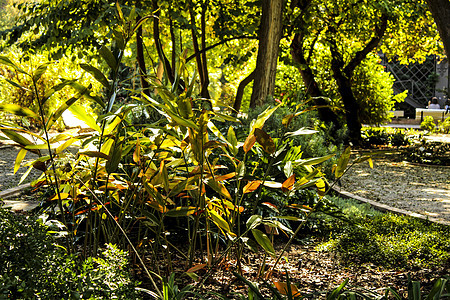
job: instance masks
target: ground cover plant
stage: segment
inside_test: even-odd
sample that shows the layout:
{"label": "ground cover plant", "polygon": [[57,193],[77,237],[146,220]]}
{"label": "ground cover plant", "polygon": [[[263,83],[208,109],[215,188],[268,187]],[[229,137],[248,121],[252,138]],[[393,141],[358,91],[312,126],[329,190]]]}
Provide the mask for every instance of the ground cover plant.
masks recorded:
{"label": "ground cover plant", "polygon": [[[244,283],[248,290],[241,295],[229,296],[252,299],[272,297],[277,299],[303,297],[296,292],[289,273],[283,273],[286,251],[296,239],[310,233],[338,231],[321,215],[329,215],[352,223],[326,196],[334,182],[345,174],[352,149],[338,145],[338,137],[330,138],[326,132],[334,129],[317,121],[309,122],[307,113],[319,107],[312,105],[314,98],[302,98],[289,110],[281,104],[266,107],[243,122],[230,114],[231,108],[221,101],[207,97],[207,82],[205,73],[197,80],[196,72],[206,72],[199,54],[197,71],[189,67],[185,56],[173,57],[173,72],[151,76],[140,70],[134,74],[124,65],[131,42],[149,17],[141,17],[136,9],[123,9],[117,4],[117,24],[95,54],[103,60],[101,66],[83,63],[79,67],[103,89],[99,91],[77,79],[60,78],[49,86],[41,84],[49,67],[45,62],[30,71],[6,56],[0,56],[0,63],[10,72],[25,77],[30,84],[25,86],[9,77],[7,83],[31,94],[36,106],[25,107],[14,103],[0,103],[0,111],[33,121],[39,132],[30,130],[26,125],[2,120],[0,124],[0,131],[20,148],[13,169],[18,170],[27,152],[34,152],[39,157],[26,166],[42,171],[42,176],[32,184],[36,187],[47,188],[50,194],[39,209],[60,227],[61,238],[52,241],[45,231],[38,228],[34,237],[43,247],[34,247],[38,266],[52,265],[51,254],[57,256],[54,267],[65,269],[57,275],[65,275],[75,285],[71,293],[84,297],[107,297],[132,298],[136,292],[156,299],[228,297],[219,293],[214,295],[203,289],[222,270],[231,271],[236,280]],[[37,297],[48,290],[37,290],[35,280],[11,273],[17,270],[10,265],[6,271],[12,274],[4,292],[8,296],[24,293],[23,297]],[[86,131],[75,128],[53,134],[52,129],[67,109],[89,126]],[[247,278],[245,262],[250,252],[258,256],[256,280],[266,287],[262,295],[258,285]],[[344,289],[346,281],[336,288],[313,293],[311,297],[328,295],[329,300],[353,296],[352,292]],[[334,243],[336,251],[351,253],[344,246],[353,247],[354,236],[336,233]],[[127,250],[137,276],[143,283],[136,289],[126,270],[126,255],[120,249]],[[67,91],[72,96],[54,109],[47,109],[46,105],[56,93]],[[49,281],[48,292],[60,293],[59,280]],[[376,229],[369,226],[363,230],[355,230],[355,236],[367,235]],[[162,69],[169,67],[161,54],[162,46],[159,41],[158,52]],[[48,267],[36,272],[40,279],[46,280]],[[133,121],[132,115],[145,116],[146,123]],[[355,254],[370,259],[373,253],[364,253],[358,248]],[[27,240],[20,233],[13,235],[19,244]],[[132,84],[138,79],[147,82],[138,89]],[[369,156],[357,157],[356,162],[371,161]],[[34,233],[31,225],[18,231]],[[385,257],[410,254],[386,252]],[[367,238],[367,245],[378,245],[371,239]],[[105,258],[98,258],[107,246]],[[446,287],[446,281],[440,280],[440,287]],[[308,138],[321,130],[317,138]],[[25,289],[26,282],[30,282],[29,290]],[[75,254],[80,260],[70,260]],[[9,213],[5,219],[16,217]],[[362,216],[361,222],[370,222]],[[8,258],[11,263],[20,261]],[[90,105],[80,105],[84,100]]]}

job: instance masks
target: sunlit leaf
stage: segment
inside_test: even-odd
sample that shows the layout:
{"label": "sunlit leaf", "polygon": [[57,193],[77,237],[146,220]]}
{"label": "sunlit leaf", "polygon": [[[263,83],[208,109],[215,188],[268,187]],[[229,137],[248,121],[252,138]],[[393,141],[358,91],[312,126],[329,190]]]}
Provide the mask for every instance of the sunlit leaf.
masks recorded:
{"label": "sunlit leaf", "polygon": [[18,170],[19,169],[22,162],[25,157],[27,152],[28,152],[27,150],[22,148],[18,153],[15,161],[14,168],[14,173],[13,171],[14,175]]}
{"label": "sunlit leaf", "polygon": [[185,217],[191,215],[196,211],[196,207],[176,207],[176,208],[169,210],[165,215],[169,217]]}
{"label": "sunlit leaf", "polygon": [[243,145],[244,152],[246,153],[252,148],[256,141],[256,139],[255,135],[251,134],[246,139]]}
{"label": "sunlit leaf", "polygon": [[236,176],[236,172],[233,172],[220,176],[215,177],[215,180],[219,182],[220,181],[222,181],[230,179]]}
{"label": "sunlit leaf", "polygon": [[206,181],[206,184],[222,196],[228,199],[232,199],[230,194],[226,188],[223,184],[215,180],[211,179],[210,179]]}
{"label": "sunlit leaf", "polygon": [[270,188],[274,188],[279,189],[277,188],[282,188],[282,183],[271,181],[265,181],[264,180],[263,185]]}
{"label": "sunlit leaf", "polygon": [[247,229],[252,229],[256,227],[261,223],[262,219],[263,218],[259,215],[253,215],[247,220],[246,225]]}
{"label": "sunlit leaf", "polygon": [[292,297],[300,297],[301,295],[297,288],[294,284],[290,284],[290,289],[288,286],[286,282],[273,281],[274,284],[278,291],[283,295],[286,295],[290,298],[288,299],[292,299]]}
{"label": "sunlit leaf", "polygon": [[258,180],[254,180],[256,181],[252,181],[246,184],[246,186],[244,186],[243,191],[244,194],[247,193],[253,192],[254,191],[261,185],[262,181]]}
{"label": "sunlit leaf", "polygon": [[282,186],[282,190],[283,192],[287,192],[293,189],[293,188],[295,181],[295,174],[294,174],[288,178],[283,182]]}
{"label": "sunlit leaf", "polygon": [[6,129],[1,129],[1,130],[8,138],[22,146],[32,145],[33,143],[26,138],[20,134],[12,130]]}
{"label": "sunlit leaf", "polygon": [[292,137],[300,135],[309,135],[314,134],[319,132],[315,130],[312,130],[304,128],[301,128],[294,132],[289,132],[285,133],[285,137]]}
{"label": "sunlit leaf", "polygon": [[253,134],[254,130],[257,128],[262,128],[265,122],[273,113],[273,112],[279,108],[279,104],[278,106],[272,108],[268,108],[258,116],[256,120],[251,126],[250,131],[250,135]]}
{"label": "sunlit leaf", "polygon": [[98,132],[102,131],[96,122],[96,120],[88,113],[87,113],[83,106],[79,105],[73,105],[69,107],[69,111],[73,113],[76,117],[78,119],[82,121],[88,126],[92,129],[96,130]]}
{"label": "sunlit leaf", "polygon": [[335,171],[335,177],[338,178],[342,177],[345,172],[347,166],[349,161],[351,152],[351,148],[349,147],[348,146],[339,158]]}
{"label": "sunlit leaf", "polygon": [[8,104],[0,103],[0,111],[2,111],[13,114],[17,116],[21,116],[30,117],[36,120],[39,120],[39,116],[28,108],[20,106],[16,104]]}
{"label": "sunlit leaf", "polygon": [[230,229],[228,224],[217,212],[213,210],[209,210],[208,213],[213,222],[221,229],[225,231],[226,233],[230,233]]}

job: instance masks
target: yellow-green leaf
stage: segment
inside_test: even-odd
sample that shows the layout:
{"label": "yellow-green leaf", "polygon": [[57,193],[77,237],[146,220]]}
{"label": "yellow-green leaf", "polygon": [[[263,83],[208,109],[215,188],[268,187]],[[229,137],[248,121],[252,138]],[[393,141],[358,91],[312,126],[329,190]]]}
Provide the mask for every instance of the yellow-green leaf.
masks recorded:
{"label": "yellow-green leaf", "polygon": [[209,210],[208,212],[210,217],[212,220],[216,225],[227,233],[230,233],[230,229],[228,224],[217,212],[213,210]]}
{"label": "yellow-green leaf", "polygon": [[14,166],[14,175],[17,172],[20,167],[21,163],[25,157],[27,152],[28,152],[27,150],[22,148],[17,155]]}
{"label": "yellow-green leaf", "polygon": [[351,150],[351,146],[347,147],[340,157],[337,164],[335,171],[335,177],[338,178],[342,177],[348,164],[350,158]]}
{"label": "yellow-green leaf", "polygon": [[20,106],[16,104],[6,104],[0,103],[0,111],[4,111],[13,114],[17,116],[21,116],[30,117],[36,120],[39,120],[39,116],[31,110],[28,108]]}

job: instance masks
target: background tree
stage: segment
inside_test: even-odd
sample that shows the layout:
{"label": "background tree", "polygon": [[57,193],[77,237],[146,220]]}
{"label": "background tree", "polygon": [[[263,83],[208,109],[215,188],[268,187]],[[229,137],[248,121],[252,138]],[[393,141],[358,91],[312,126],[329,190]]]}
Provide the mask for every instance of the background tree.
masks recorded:
{"label": "background tree", "polygon": [[432,14],[435,22],[439,31],[441,39],[444,45],[445,50],[448,58],[450,51],[450,1],[444,0],[426,0]]}
{"label": "background tree", "polygon": [[258,53],[254,75],[254,82],[252,94],[250,102],[250,107],[260,106],[264,104],[267,97],[272,96],[274,91],[278,56],[279,44],[282,33],[282,20],[283,0],[262,0],[262,14],[259,34],[258,37],[259,40]]}

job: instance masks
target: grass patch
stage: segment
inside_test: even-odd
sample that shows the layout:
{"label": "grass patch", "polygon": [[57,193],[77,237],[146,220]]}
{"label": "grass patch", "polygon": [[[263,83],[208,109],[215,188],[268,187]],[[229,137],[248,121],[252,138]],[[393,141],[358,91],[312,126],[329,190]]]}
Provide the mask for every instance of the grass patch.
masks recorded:
{"label": "grass patch", "polygon": [[341,220],[331,220],[331,238],[325,243],[321,244],[318,248],[335,251],[342,262],[348,264],[371,263],[380,266],[402,268],[426,268],[448,266],[450,261],[450,227],[406,216],[380,212],[371,208],[366,204],[360,204],[353,200],[348,200],[332,196],[331,201],[341,208],[350,222],[345,222]]}

